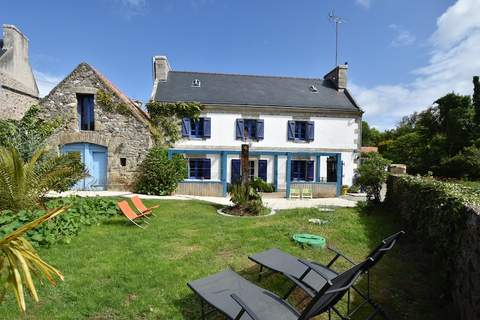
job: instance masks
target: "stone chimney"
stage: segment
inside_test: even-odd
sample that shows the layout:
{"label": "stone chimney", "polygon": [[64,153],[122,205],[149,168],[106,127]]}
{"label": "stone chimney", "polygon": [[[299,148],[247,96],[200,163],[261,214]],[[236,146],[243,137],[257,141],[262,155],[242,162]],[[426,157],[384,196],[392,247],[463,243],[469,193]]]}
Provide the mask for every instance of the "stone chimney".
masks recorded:
{"label": "stone chimney", "polygon": [[2,49],[3,53],[0,58],[0,72],[4,72],[23,85],[28,89],[29,93],[38,97],[38,88],[29,61],[29,41],[26,37],[16,26],[13,25],[3,24],[3,44]]}
{"label": "stone chimney", "polygon": [[348,66],[349,65],[345,64],[343,65],[339,65],[336,67],[331,71],[324,76],[324,80],[330,80],[335,87],[338,91],[342,91],[347,88],[347,76]]}
{"label": "stone chimney", "polygon": [[153,73],[154,81],[156,82],[163,81],[167,81],[169,72],[171,69],[168,60],[166,56],[154,56],[153,59]]}

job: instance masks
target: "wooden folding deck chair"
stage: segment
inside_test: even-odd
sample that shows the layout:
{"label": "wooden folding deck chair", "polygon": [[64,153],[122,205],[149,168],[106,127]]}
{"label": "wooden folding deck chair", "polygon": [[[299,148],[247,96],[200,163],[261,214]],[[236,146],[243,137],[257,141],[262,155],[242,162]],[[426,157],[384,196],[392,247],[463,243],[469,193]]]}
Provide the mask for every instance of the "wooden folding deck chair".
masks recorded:
{"label": "wooden folding deck chair", "polygon": [[313,199],[313,195],[312,190],[311,188],[302,188],[302,193],[301,195],[302,199],[307,199],[305,198]]}
{"label": "wooden folding deck chair", "polygon": [[301,195],[300,194],[300,190],[296,188],[291,188],[290,191],[290,199],[295,199],[293,198],[300,199]]}
{"label": "wooden folding deck chair", "polygon": [[[148,218],[147,215],[149,214],[141,214],[137,215],[130,206],[126,200],[125,200],[118,202],[117,205],[121,211],[127,218],[129,220],[134,224],[139,227],[143,229],[145,229],[146,228],[135,221],[141,221],[143,217],[144,218]],[[147,220],[144,222],[148,224]]]}
{"label": "wooden folding deck chair", "polygon": [[157,208],[161,206],[159,205],[153,206],[149,208],[146,207],[141,199],[136,195],[132,197],[131,200],[136,209],[141,213],[139,214],[152,214],[153,216],[153,212],[152,210]]}

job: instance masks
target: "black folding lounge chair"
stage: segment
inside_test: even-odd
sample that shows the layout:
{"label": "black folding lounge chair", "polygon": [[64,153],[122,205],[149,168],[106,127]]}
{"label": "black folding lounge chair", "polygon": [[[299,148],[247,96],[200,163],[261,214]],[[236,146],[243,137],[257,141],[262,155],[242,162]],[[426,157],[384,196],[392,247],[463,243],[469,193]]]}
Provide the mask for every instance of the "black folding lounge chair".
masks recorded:
{"label": "black folding lounge chair", "polygon": [[[332,279],[339,274],[332,268],[333,264],[341,257],[353,265],[353,261],[335,249],[328,247],[329,250],[333,251],[335,255],[328,264],[324,265],[311,261],[306,261],[277,249],[270,249],[249,257],[250,260],[260,265],[260,278],[264,267],[272,271],[290,275],[301,280],[311,290],[306,292],[312,297],[318,290],[323,287],[327,279]],[[353,315],[361,307],[368,302],[376,311],[381,313],[386,317],[383,310],[370,298],[370,270],[383,256],[388,251],[392,249],[396,242],[405,232],[400,231],[384,239],[368,256],[373,258],[373,262],[368,268],[364,270],[367,274],[367,294],[363,293],[355,287],[352,288],[364,299],[364,302],[351,311],[349,309],[349,315]],[[309,272],[312,270],[316,272]]]}
{"label": "black folding lounge chair", "polygon": [[[189,287],[200,297],[202,305],[202,320],[208,314],[216,310],[223,314],[227,319],[236,320],[307,320],[323,313],[328,312],[330,320],[332,310],[343,319],[347,319],[335,308],[335,304],[343,297],[359,276],[374,260],[370,258],[330,280],[325,279],[325,284],[313,297],[305,309],[301,313],[287,302],[285,297],[283,299],[271,292],[255,285],[231,270],[227,270],[208,277],[188,283]],[[289,275],[286,275],[294,284],[304,290],[308,290],[301,281]],[[214,309],[206,312],[205,303]]]}

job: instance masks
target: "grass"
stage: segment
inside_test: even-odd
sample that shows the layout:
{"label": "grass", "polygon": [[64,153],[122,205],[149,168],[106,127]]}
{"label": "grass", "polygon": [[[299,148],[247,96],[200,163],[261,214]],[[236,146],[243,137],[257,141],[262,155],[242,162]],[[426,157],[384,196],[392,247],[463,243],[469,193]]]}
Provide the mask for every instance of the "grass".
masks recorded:
{"label": "grass", "polygon": [[[334,212],[321,212],[316,209],[299,209],[283,211],[273,217],[239,218],[222,217],[216,214],[217,207],[209,203],[194,201],[147,201],[148,205],[161,204],[148,228],[144,230],[126,224],[122,217],[116,217],[98,226],[88,228],[68,244],[60,244],[38,250],[44,259],[62,271],[66,279],[56,287],[39,286],[40,303],[36,304],[30,299],[27,306],[27,319],[199,319],[199,302],[185,284],[189,281],[204,277],[229,267],[255,282],[257,267],[248,260],[247,256],[272,247],[276,247],[298,256],[326,263],[333,255],[324,250],[302,249],[289,240],[294,232],[304,232],[318,234],[326,237],[329,244],[338,248],[358,262],[384,237],[398,230],[391,216],[379,214],[364,214],[355,209],[338,209]],[[429,272],[429,262],[416,248],[407,237],[375,267],[372,273],[374,298],[396,319],[435,319],[444,318],[445,312],[437,293],[435,274]],[[260,285],[281,294],[288,289],[288,283],[278,274],[262,281]],[[15,319],[18,315],[13,296],[7,295],[6,300],[0,307],[0,319]],[[330,222],[321,226],[308,223],[308,218],[319,218]],[[340,268],[346,269],[347,264],[339,264]],[[340,309],[345,309],[345,303],[341,302]],[[354,303],[359,301],[353,294]]]}

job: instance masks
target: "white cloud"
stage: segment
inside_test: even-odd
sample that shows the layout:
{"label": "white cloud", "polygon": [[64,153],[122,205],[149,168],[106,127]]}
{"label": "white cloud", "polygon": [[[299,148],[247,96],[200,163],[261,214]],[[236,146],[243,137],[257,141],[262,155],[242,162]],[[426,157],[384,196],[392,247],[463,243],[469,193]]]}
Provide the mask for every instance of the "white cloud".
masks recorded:
{"label": "white cloud", "polygon": [[402,26],[394,24],[392,24],[388,26],[391,29],[395,32],[395,36],[391,43],[392,46],[397,47],[407,46],[411,45],[416,41],[416,37]]}
{"label": "white cloud", "polygon": [[135,16],[144,14],[147,5],[147,1],[145,0],[113,0],[113,2],[116,6],[116,11],[126,18],[129,19]]}
{"label": "white cloud", "polygon": [[33,71],[37,84],[40,93],[40,97],[43,97],[49,93],[63,78],[64,77],[53,75],[36,70],[33,70]]}
{"label": "white cloud", "polygon": [[355,0],[357,4],[358,4],[366,8],[369,8],[371,4],[371,0]]}
{"label": "white cloud", "polygon": [[444,95],[453,91],[457,93],[471,95],[473,89],[472,76],[480,74],[480,0],[459,0],[449,8],[437,20],[437,28],[430,39],[431,49],[429,63],[425,66],[412,71],[415,77],[411,83],[403,84],[380,85],[370,88],[364,87],[358,84],[352,84],[351,89],[359,103],[366,112],[365,118],[373,124],[383,128],[393,127],[402,117],[415,111],[419,111],[428,107],[437,99]]}

